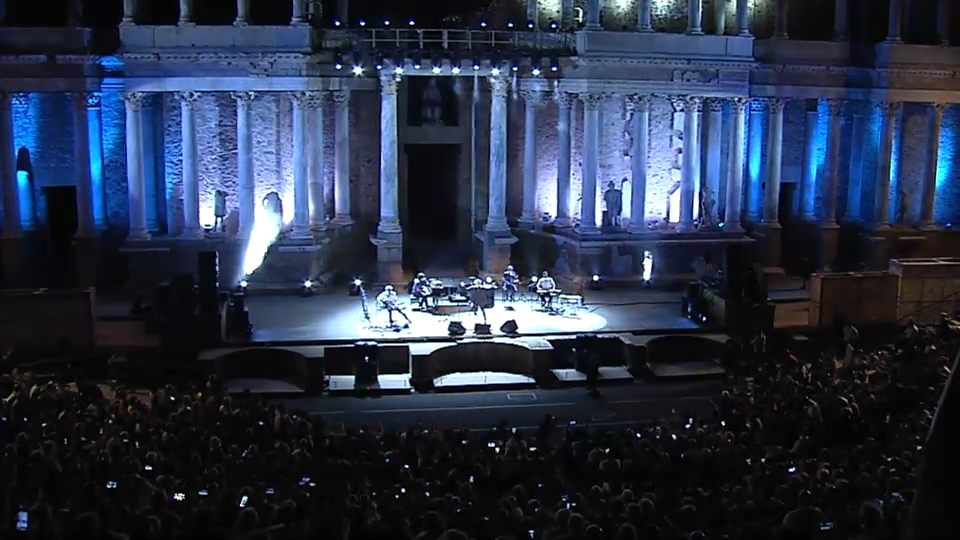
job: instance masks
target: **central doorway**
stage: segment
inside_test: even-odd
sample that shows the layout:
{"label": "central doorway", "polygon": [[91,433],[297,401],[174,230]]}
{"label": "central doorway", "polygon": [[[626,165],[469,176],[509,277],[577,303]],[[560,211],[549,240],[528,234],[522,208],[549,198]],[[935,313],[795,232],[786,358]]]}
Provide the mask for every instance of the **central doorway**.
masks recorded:
{"label": "central doorway", "polygon": [[406,160],[406,180],[403,217],[404,237],[404,267],[412,271],[442,270],[457,265],[460,251],[457,245],[458,224],[459,166],[461,146],[457,144],[406,144],[404,148]]}

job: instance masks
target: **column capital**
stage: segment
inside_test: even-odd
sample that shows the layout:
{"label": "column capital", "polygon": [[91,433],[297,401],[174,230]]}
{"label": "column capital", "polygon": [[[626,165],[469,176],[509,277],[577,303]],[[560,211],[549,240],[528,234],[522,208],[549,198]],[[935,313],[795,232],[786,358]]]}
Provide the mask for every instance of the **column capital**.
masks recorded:
{"label": "column capital", "polygon": [[845,101],[840,99],[827,99],[826,101],[829,115],[833,117],[838,117],[842,115],[842,112]]}
{"label": "column capital", "polygon": [[121,95],[121,99],[125,102],[127,109],[134,111],[141,111],[146,94],[142,92],[126,92]]}
{"label": "column capital", "polygon": [[932,103],[932,110],[936,116],[936,117],[941,119],[945,111],[949,104],[945,103]]}
{"label": "column capital", "polygon": [[198,92],[192,91],[184,91],[182,92],[177,92],[175,96],[182,106],[193,109],[195,105],[202,95]]}
{"label": "column capital", "polygon": [[381,95],[391,95],[395,96],[397,94],[398,88],[399,77],[392,73],[382,73],[379,76]]}
{"label": "column capital", "polygon": [[766,102],[762,99],[749,99],[748,105],[749,107],[749,112],[754,113],[762,113],[766,111]]}
{"label": "column capital", "polygon": [[902,103],[898,102],[877,102],[876,105],[880,111],[883,116],[887,118],[891,118],[897,115],[900,111],[902,107]]}
{"label": "column capital", "polygon": [[579,98],[584,104],[585,110],[598,110],[601,103],[604,99],[604,95],[599,93],[584,92],[579,94]]}
{"label": "column capital", "polygon": [[539,89],[528,89],[524,90],[521,90],[520,95],[523,99],[526,105],[536,107],[541,105],[544,100],[544,92]]}
{"label": "column capital", "polygon": [[237,91],[230,94],[232,99],[236,101],[238,105],[248,105],[253,102],[256,98],[256,93],[251,91]]}
{"label": "column capital", "polygon": [[19,107],[23,107],[28,105],[29,99],[29,93],[18,92],[9,94],[10,98],[11,106]]}
{"label": "column capital", "polygon": [[290,92],[287,92],[287,94],[295,108],[304,108],[306,104],[306,92],[302,91],[294,91]]}
{"label": "column capital", "polygon": [[772,98],[767,100],[767,104],[771,113],[776,114],[782,114],[785,108],[786,100],[778,98]]}
{"label": "column capital", "polygon": [[702,108],[704,100],[702,97],[696,96],[683,96],[683,100],[684,112],[690,112],[697,113],[702,112]]}
{"label": "column capital", "polygon": [[723,108],[723,99],[710,99],[707,101],[709,112],[713,113],[717,113],[722,112]]}
{"label": "column capital", "polygon": [[734,113],[741,114],[745,113],[746,109],[750,102],[750,99],[746,97],[735,97],[730,100],[731,106]]}
{"label": "column capital", "polygon": [[556,100],[560,107],[564,109],[570,109],[575,105],[577,98],[575,94],[567,92],[561,92],[556,95]]}
{"label": "column capital", "polygon": [[650,112],[651,96],[638,94],[627,95],[627,105],[629,110],[633,112]]}
{"label": "column capital", "polygon": [[335,105],[338,109],[347,107],[349,103],[350,99],[350,94],[349,90],[341,89],[332,92],[332,98]]}
{"label": "column capital", "polygon": [[313,109],[322,108],[324,100],[324,92],[320,91],[306,91],[304,97],[305,103],[308,108]]}
{"label": "column capital", "polygon": [[86,107],[89,109],[97,109],[101,108],[102,104],[102,94],[99,92],[86,92],[84,96],[86,103]]}
{"label": "column capital", "polygon": [[492,76],[488,78],[492,94],[496,97],[506,98],[509,82],[507,79],[501,76]]}

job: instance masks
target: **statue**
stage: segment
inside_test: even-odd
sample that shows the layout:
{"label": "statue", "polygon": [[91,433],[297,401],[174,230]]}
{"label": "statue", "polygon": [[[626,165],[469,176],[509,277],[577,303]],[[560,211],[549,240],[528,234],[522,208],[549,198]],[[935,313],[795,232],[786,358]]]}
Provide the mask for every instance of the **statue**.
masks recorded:
{"label": "statue", "polygon": [[423,125],[434,125],[443,123],[442,119],[443,101],[442,94],[436,78],[430,78],[422,94],[421,115]]}
{"label": "statue", "polygon": [[714,221],[713,211],[716,203],[715,199],[711,199],[712,193],[709,187],[705,187],[701,189],[700,196],[700,228],[710,228],[717,224]]}
{"label": "statue", "polygon": [[271,191],[262,200],[262,205],[268,214],[274,221],[277,229],[281,228],[283,221],[283,211],[282,200],[276,191]]}
{"label": "statue", "polygon": [[225,225],[224,221],[227,212],[226,207],[226,202],[227,194],[222,190],[219,189],[215,191],[214,198],[214,217],[213,232],[225,232]]}
{"label": "statue", "polygon": [[[607,189],[604,193],[604,200],[606,207],[610,224],[615,227],[621,227],[622,201],[622,191],[616,187],[615,183],[611,181],[607,184]],[[626,177],[622,180],[626,183]]]}
{"label": "statue", "polygon": [[902,189],[899,193],[898,209],[896,219],[897,224],[905,224],[908,217],[909,209],[909,196],[907,192]]}

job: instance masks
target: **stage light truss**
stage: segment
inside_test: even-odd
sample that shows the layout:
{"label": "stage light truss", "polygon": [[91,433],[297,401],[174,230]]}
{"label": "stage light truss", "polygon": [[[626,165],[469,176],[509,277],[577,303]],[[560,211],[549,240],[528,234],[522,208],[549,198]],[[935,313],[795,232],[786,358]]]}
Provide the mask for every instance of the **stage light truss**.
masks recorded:
{"label": "stage light truss", "polygon": [[562,56],[554,54],[543,54],[538,51],[503,51],[499,50],[481,51],[466,51],[461,54],[443,50],[404,50],[400,49],[364,52],[358,49],[334,52],[333,71],[348,72],[358,77],[368,75],[378,76],[378,72],[386,70],[399,75],[416,75],[453,76],[464,75],[497,76],[509,73],[520,75],[538,77],[558,76],[562,70]]}

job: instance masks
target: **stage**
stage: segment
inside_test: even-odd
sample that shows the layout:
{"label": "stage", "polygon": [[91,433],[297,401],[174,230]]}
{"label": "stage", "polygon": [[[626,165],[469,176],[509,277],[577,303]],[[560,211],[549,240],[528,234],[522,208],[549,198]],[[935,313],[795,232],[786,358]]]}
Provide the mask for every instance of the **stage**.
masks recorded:
{"label": "stage", "polygon": [[[368,306],[372,321],[368,323],[364,316],[360,298],[343,293],[319,293],[304,297],[251,295],[245,299],[253,330],[252,342],[283,342],[383,340],[408,341],[449,337],[447,329],[450,321],[459,321],[467,330],[467,337],[474,336],[473,325],[484,322],[479,313],[471,313],[465,307],[463,312],[450,315],[436,315],[412,309],[405,294],[401,294],[402,306],[412,322],[408,328],[395,331],[388,328],[386,313],[376,309],[371,297]],[[587,332],[661,332],[697,329],[695,323],[681,316],[681,293],[644,290],[586,291],[582,310],[575,314],[557,315],[539,311],[539,303],[519,301],[507,305],[498,299],[495,306],[487,311],[487,319],[494,336],[504,334],[498,330],[505,321],[516,320],[519,335],[551,335]],[[403,322],[403,318],[395,315],[397,321]]]}

